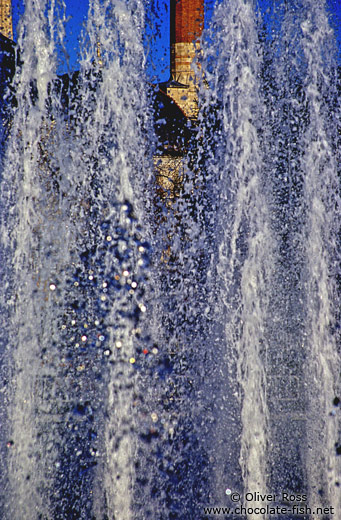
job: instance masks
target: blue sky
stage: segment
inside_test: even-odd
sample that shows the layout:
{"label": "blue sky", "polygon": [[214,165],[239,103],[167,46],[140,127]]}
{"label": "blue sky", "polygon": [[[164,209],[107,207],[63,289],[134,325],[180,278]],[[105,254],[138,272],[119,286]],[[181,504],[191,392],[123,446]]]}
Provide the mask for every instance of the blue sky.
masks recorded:
{"label": "blue sky", "polygon": [[[166,81],[169,77],[169,29],[168,10],[169,0],[152,0],[153,9],[154,13],[155,31],[151,50],[151,54],[155,67],[149,66],[149,75],[159,81]],[[78,42],[83,24],[86,19],[88,7],[88,0],[65,0],[66,6],[66,15],[70,17],[67,27],[67,49],[70,56],[70,67],[76,69],[77,67],[77,59],[79,46]],[[327,0],[334,18],[334,25],[337,31],[339,46],[341,49],[341,0]],[[24,0],[12,0],[14,31],[18,21],[24,9]],[[206,0],[206,22],[210,17],[214,4],[214,0]],[[260,0],[261,5],[266,6],[270,0]]]}

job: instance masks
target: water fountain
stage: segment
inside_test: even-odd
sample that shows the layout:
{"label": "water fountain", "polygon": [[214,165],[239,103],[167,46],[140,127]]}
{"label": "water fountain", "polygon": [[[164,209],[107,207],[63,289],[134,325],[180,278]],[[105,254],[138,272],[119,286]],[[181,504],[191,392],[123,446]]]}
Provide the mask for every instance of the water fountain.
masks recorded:
{"label": "water fountain", "polygon": [[[323,0],[275,1],[270,24],[265,30],[251,0],[223,0],[217,6],[202,44],[201,67],[205,72],[199,92],[199,118],[187,128],[181,180],[175,194],[155,184],[155,155],[158,149],[155,127],[159,132],[163,122],[153,125],[153,92],[146,87],[143,36],[147,6],[132,0],[91,0],[79,73],[57,77],[58,48],[63,48],[65,18],[59,4],[40,0],[27,3],[18,42],[20,56],[13,82],[15,100],[5,116],[8,136],[2,140],[1,267],[4,282],[1,303],[1,423],[1,519],[178,519],[207,518],[214,513],[203,508],[246,506],[244,512],[224,513],[226,518],[269,519],[283,516],[251,507],[287,506],[286,518],[310,518],[309,512],[294,514],[295,497],[306,495],[303,506],[334,509],[313,518],[330,518],[340,510],[340,432],[339,243],[338,110],[335,42]],[[240,500],[233,504],[231,493],[240,493]],[[256,493],[277,495],[267,501]]]}
{"label": "water fountain", "polygon": [[[285,490],[308,493],[309,503],[319,504],[334,500],[336,511],[340,507],[338,493],[337,461],[334,450],[340,427],[333,413],[333,396],[338,387],[338,356],[335,334],[337,290],[334,284],[338,254],[335,242],[338,205],[337,170],[334,164],[336,145],[334,120],[330,123],[330,114],[335,115],[335,84],[331,79],[333,75],[331,31],[322,5],[300,2],[277,5],[275,21],[282,26],[277,38],[271,41],[271,50],[260,46],[256,30],[256,19],[249,3],[228,2],[217,10],[214,19],[217,33],[221,36],[208,53],[207,70],[217,54],[219,59],[210,72],[215,87],[206,93],[207,107],[217,105],[225,142],[218,138],[212,157],[208,159],[209,168],[218,178],[223,235],[215,261],[227,318],[226,336],[231,360],[241,389],[240,464],[246,489],[266,489],[279,495]],[[319,235],[327,232],[324,252],[317,253]],[[314,167],[310,157],[310,148],[316,144],[318,150]],[[321,147],[319,140],[326,127],[330,133]],[[326,304],[324,318],[318,318],[322,301]],[[327,386],[322,393],[317,382],[323,380]],[[224,170],[216,171],[216,163],[226,165]],[[316,268],[321,254],[324,258],[320,268]],[[223,443],[228,444],[229,436],[225,433]],[[316,325],[320,332],[313,338]],[[316,167],[321,159],[324,167]],[[317,437],[324,439],[321,447]],[[226,469],[221,479],[226,481]],[[329,273],[327,281],[322,272]]]}

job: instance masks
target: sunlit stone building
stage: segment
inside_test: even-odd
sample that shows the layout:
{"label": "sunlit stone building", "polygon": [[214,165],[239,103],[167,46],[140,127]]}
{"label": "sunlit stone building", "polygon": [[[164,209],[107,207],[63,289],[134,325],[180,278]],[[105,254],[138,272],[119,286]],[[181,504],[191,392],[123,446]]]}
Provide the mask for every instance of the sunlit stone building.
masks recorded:
{"label": "sunlit stone building", "polygon": [[[4,90],[12,76],[14,71],[14,47],[13,36],[12,17],[11,0],[0,0],[0,84],[1,94],[3,94]],[[3,95],[1,95],[1,100],[3,99]]]}
{"label": "sunlit stone building", "polygon": [[9,86],[14,74],[15,62],[15,55],[13,37],[11,9],[11,0],[0,0],[0,144],[2,143],[6,135],[7,124],[6,111],[9,104],[9,100],[7,96],[8,86]]}
{"label": "sunlit stone building", "polygon": [[171,55],[170,70],[171,76],[169,81],[161,86],[166,92],[177,104],[188,118],[196,119],[198,111],[198,97],[197,92],[199,77],[194,68],[196,56],[200,48],[200,38],[202,33],[204,21],[204,0],[172,0],[170,3],[170,47]]}
{"label": "sunlit stone building", "polygon": [[159,85],[159,91],[156,96],[155,117],[155,126],[160,145],[155,160],[158,184],[164,196],[170,199],[176,197],[183,178],[186,153],[198,113],[198,92],[200,77],[200,71],[197,60],[200,49],[200,39],[202,34],[204,22],[204,0],[170,0],[170,77],[168,81]]}
{"label": "sunlit stone building", "polygon": [[13,40],[13,32],[12,17],[12,13],[11,0],[0,0],[0,33],[7,38]]}

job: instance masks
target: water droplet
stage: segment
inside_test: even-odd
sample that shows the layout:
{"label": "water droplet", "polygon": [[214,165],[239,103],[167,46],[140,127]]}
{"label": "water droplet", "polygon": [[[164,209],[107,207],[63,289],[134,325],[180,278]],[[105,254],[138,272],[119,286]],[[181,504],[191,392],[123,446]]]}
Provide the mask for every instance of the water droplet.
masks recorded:
{"label": "water droplet", "polygon": [[56,285],[52,283],[51,283],[49,287],[51,291],[55,291],[56,289]]}

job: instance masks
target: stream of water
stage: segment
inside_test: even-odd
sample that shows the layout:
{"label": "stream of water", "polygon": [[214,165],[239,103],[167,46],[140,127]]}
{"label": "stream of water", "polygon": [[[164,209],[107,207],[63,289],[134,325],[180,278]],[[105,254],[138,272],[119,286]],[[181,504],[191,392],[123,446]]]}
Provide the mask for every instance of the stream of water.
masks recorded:
{"label": "stream of water", "polygon": [[[263,21],[252,0],[223,0],[217,5],[202,42],[198,120],[189,125],[178,193],[162,193],[156,182],[154,164],[159,142],[153,112],[155,90],[147,82],[143,35],[150,5],[139,0],[91,0],[78,72],[60,77],[57,73],[65,33],[62,3],[43,0],[27,0],[18,40],[18,62],[11,88],[15,94],[4,118],[1,160],[1,440],[0,515],[4,520],[209,519],[209,507],[232,507],[224,517],[252,520],[334,518],[341,514],[340,265],[339,77],[335,39],[324,0],[272,1]],[[267,510],[265,505],[287,507],[286,515]],[[273,494],[271,500],[260,499],[258,494]]]}

